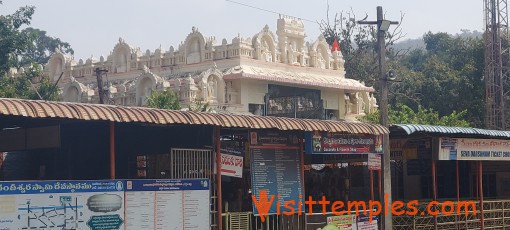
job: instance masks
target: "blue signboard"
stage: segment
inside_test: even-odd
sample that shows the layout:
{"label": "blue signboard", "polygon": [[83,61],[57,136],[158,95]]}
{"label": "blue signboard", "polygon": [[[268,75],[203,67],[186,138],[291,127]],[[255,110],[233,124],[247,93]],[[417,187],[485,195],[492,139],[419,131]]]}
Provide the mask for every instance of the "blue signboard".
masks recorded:
{"label": "blue signboard", "polygon": [[366,154],[371,153],[378,154],[382,154],[383,150],[382,139],[382,135],[358,134],[335,133],[314,131],[315,132],[305,132],[305,150],[306,154]]}
{"label": "blue signboard", "polygon": [[113,230],[124,229],[124,199],[125,183],[121,180],[100,180],[98,181],[54,181],[0,182],[0,222],[3,229],[111,229]]}
{"label": "blue signboard", "polygon": [[127,180],[126,191],[171,191],[178,190],[176,191],[185,190],[209,190],[210,184],[208,179],[191,179],[187,180],[173,179],[159,179],[151,180],[145,179],[143,180]]}
{"label": "blue signboard", "polygon": [[[282,214],[284,211],[297,213],[299,211],[298,206],[299,202],[302,202],[302,206],[301,211],[304,211],[304,204],[303,200],[304,196],[302,188],[301,158],[298,149],[283,149],[261,148],[251,148],[251,173],[253,194],[258,202],[270,202],[273,197],[273,201],[267,213],[260,213],[256,204],[253,204],[253,211],[255,215],[266,214],[278,214],[278,209]],[[266,191],[268,196],[268,200],[261,199],[261,191]],[[281,203],[279,209],[277,207],[277,202]]]}
{"label": "blue signboard", "polygon": [[96,181],[35,181],[19,182],[15,181],[11,182],[0,182],[0,195],[19,194],[30,194],[53,193],[74,193],[97,192],[113,192],[124,191],[124,181],[118,180],[100,180]]}

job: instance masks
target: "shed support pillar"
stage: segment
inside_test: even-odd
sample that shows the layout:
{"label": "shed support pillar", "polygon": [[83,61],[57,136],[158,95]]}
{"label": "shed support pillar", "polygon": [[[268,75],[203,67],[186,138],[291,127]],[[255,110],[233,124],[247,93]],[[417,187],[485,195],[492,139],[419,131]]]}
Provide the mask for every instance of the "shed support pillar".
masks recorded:
{"label": "shed support pillar", "polygon": [[115,124],[112,120],[109,124],[110,132],[109,131],[110,135],[110,179],[116,179],[116,174],[115,176],[116,169],[115,160],[116,162],[115,155]]}

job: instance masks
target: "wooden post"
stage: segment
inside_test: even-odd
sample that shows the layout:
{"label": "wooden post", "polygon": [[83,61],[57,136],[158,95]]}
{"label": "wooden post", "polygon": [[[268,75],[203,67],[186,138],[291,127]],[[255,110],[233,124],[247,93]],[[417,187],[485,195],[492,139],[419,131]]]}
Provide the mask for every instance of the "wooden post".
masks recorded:
{"label": "wooden post", "polygon": [[477,199],[479,200],[479,178],[480,178],[478,174],[479,172],[479,165],[474,162],[473,163],[475,164],[471,164],[471,166],[475,165],[476,170],[476,174],[475,176],[476,180],[476,184],[475,191]]}
{"label": "wooden post", "polygon": [[[384,202],[384,196],[382,188],[382,175],[381,170],[377,170],[378,178],[378,182],[379,196],[379,201],[382,205],[386,204]],[[384,225],[382,225],[383,218],[384,212],[383,210],[382,210],[380,215],[379,215],[381,222],[381,229],[383,229]]]}
{"label": "wooden post", "polygon": [[376,200],[374,198],[374,189],[373,174],[373,170],[369,170],[370,180],[370,187],[371,199],[372,201]]}
{"label": "wooden post", "polygon": [[[305,200],[305,195],[306,193],[305,188],[304,169],[304,150],[303,146],[304,140],[304,135],[302,134],[299,139],[299,143],[300,147],[299,152],[300,150],[300,160],[301,168],[300,166],[302,181],[302,193],[303,200]],[[306,219],[306,211],[303,209],[302,211],[304,212],[303,218],[303,222],[304,228],[302,229],[306,229],[307,220]],[[299,219],[299,215],[301,215],[302,214],[298,213],[298,221]],[[304,205],[304,201],[303,202]]]}
{"label": "wooden post", "polygon": [[382,205],[384,201],[383,202],[384,196],[382,192],[382,177],[381,170],[377,170],[378,178],[379,180],[378,181],[379,197],[380,195],[379,199],[381,203]]}
{"label": "wooden post", "polygon": [[[432,184],[433,190],[433,197],[434,201],[437,201],[437,189],[436,172],[436,162],[433,158],[432,163],[432,180],[433,186]],[[437,225],[437,215],[434,215],[434,229],[438,230]]]}
{"label": "wooden post", "polygon": [[480,212],[481,230],[484,230],[484,217],[483,198],[483,182],[482,177],[483,179],[483,174],[482,161],[479,161],[479,168],[478,172],[479,180],[479,194],[480,200],[479,198]]}
{"label": "wooden post", "polygon": [[[459,174],[459,163],[457,159],[456,162],[456,186],[457,204],[457,208],[459,208],[460,196],[460,191]],[[459,218],[458,220],[459,216],[457,214],[456,216],[456,225],[457,229],[460,229],[459,222],[458,224]]]}
{"label": "wooden post", "polygon": [[221,131],[220,133],[221,129],[218,125],[216,128],[216,165],[217,171],[216,169],[217,190],[217,215],[218,223],[217,221],[218,229],[218,230],[222,230],[222,193],[221,172]]}
{"label": "wooden post", "polygon": [[110,179],[114,179],[116,178],[115,171],[116,173],[115,158],[115,124],[112,120],[109,125],[110,129]]}

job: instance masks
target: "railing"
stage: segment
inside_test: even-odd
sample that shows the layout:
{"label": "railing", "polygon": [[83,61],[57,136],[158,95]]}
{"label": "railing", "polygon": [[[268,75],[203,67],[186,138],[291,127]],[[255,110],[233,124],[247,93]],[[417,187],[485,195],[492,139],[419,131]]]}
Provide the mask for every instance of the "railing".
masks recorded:
{"label": "railing", "polygon": [[[481,229],[481,209],[477,200],[468,200],[473,202],[475,210],[473,210],[473,206],[462,203],[458,203],[455,201],[448,203],[441,201],[436,205],[432,205],[428,207],[430,201],[422,201],[416,206],[417,210],[417,215],[407,215],[393,216],[393,230],[433,230],[437,224],[437,229],[467,229],[465,230]],[[306,226],[304,223],[304,215],[295,215],[291,216],[277,215],[273,215],[267,216],[265,222],[261,221],[260,217],[254,216],[252,212],[232,212],[223,214],[224,230],[291,230],[314,230],[324,227],[327,223],[327,216],[334,216],[331,212],[324,215],[321,213],[306,215]],[[487,200],[483,202],[484,214],[484,229],[505,229],[510,228],[510,200]],[[435,217],[429,214],[429,211],[438,211],[437,222],[435,222]],[[452,211],[451,214],[442,212],[441,210]],[[414,211],[408,209],[403,211]]]}
{"label": "railing", "polygon": [[[440,203],[430,208],[433,211],[439,211],[443,210],[443,204],[446,210],[450,210],[451,206],[453,206],[453,213],[449,214],[441,213],[437,216],[437,229],[481,229],[481,210],[479,205],[479,201],[471,200],[475,203],[476,211],[476,216],[473,210],[469,208],[466,215],[465,207],[461,202],[460,207],[460,213],[456,212],[459,210],[459,205],[456,201],[447,205],[443,202],[439,201]],[[510,224],[510,200],[489,200],[483,202],[484,212],[484,229],[506,229]],[[428,212],[427,208],[428,202],[423,202],[417,207],[418,213],[412,216],[407,215],[397,216],[393,216],[393,229],[400,230],[435,229],[435,218],[431,215],[427,215]]]}
{"label": "railing", "polygon": [[[308,214],[306,217],[306,230],[314,230],[325,227],[328,223],[327,221],[328,217],[337,216],[331,212],[328,212],[324,214],[322,213],[316,213]],[[357,211],[352,211],[351,210],[350,215],[355,215]],[[363,209],[359,209],[359,214],[360,214],[364,213]]]}
{"label": "railing", "polygon": [[303,223],[303,216],[297,215],[292,215],[288,216],[282,215],[269,215],[265,217],[265,221],[262,221],[260,216],[256,216],[251,212],[230,212],[222,214],[223,218],[223,229],[228,230],[304,230]]}
{"label": "railing", "polygon": [[[305,215],[292,215],[288,216],[282,215],[268,215],[263,223],[259,216],[254,216],[252,212],[229,212],[227,213],[223,213],[223,222],[224,230],[314,230],[325,227],[327,224],[327,218],[331,216],[336,216],[330,212],[325,214],[319,213],[306,214],[306,224],[304,223],[305,219]],[[355,210],[350,213],[355,215]],[[361,209],[360,213],[364,212]]]}

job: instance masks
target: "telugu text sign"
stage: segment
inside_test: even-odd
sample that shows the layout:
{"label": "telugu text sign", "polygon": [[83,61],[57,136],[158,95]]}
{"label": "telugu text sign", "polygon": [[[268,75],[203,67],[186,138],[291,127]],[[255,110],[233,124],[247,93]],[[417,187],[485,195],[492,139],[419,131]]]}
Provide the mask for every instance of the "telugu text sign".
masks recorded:
{"label": "telugu text sign", "polygon": [[184,180],[111,180],[85,181],[50,181],[28,182],[0,182],[0,229],[85,229],[94,230],[107,229],[111,230],[150,229],[160,230],[173,229],[206,229],[210,227],[210,183],[208,179],[188,179]]}
{"label": "telugu text sign", "polygon": [[221,175],[226,176],[228,176],[242,178],[243,168],[243,158],[244,157],[227,154],[222,153],[221,156]]}
{"label": "telugu text sign", "polygon": [[195,179],[179,180],[168,179],[164,180],[128,180],[126,183],[125,203],[126,207],[126,230],[153,229],[157,230],[176,229],[207,229],[210,225],[210,214],[209,210],[210,204],[209,180],[205,179]]}
{"label": "telugu text sign", "polygon": [[0,226],[4,229],[113,229],[123,229],[124,221],[124,181],[106,180],[108,181],[51,181],[29,182],[0,182]]}
{"label": "telugu text sign", "polygon": [[481,139],[459,138],[440,138],[439,145],[438,160],[478,160],[501,161],[510,161],[510,140]]}

